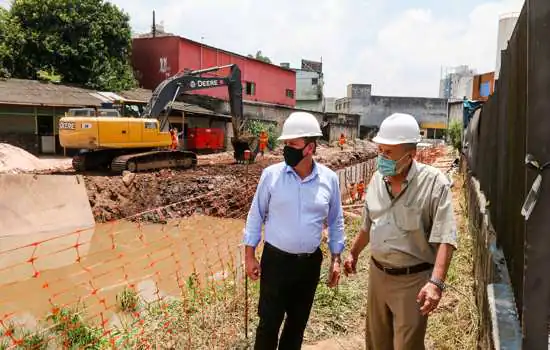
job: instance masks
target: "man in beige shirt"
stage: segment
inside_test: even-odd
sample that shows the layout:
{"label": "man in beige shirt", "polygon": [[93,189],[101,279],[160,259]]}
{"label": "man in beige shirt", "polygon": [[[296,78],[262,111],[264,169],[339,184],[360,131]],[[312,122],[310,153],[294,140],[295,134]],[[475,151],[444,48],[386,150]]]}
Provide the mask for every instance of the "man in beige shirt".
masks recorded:
{"label": "man in beige shirt", "polygon": [[449,179],[438,169],[415,161],[416,145],[420,140],[420,130],[417,122],[411,115],[395,113],[384,120],[377,135],[373,140],[379,147],[378,169],[369,183],[366,196],[362,227],[354,242],[348,258],[344,265],[346,273],[354,273],[360,253],[370,243],[371,262],[369,272],[368,302],[367,348],[379,350],[392,349],[423,349],[428,316],[438,305],[445,287],[444,283],[453,252],[457,245],[456,225],[454,220]]}

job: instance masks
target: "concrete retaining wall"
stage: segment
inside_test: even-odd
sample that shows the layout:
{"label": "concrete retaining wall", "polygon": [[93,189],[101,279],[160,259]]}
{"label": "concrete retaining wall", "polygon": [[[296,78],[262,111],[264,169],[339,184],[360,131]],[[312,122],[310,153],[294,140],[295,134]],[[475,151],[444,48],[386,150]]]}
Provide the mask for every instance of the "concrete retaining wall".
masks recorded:
{"label": "concrete retaining wall", "polygon": [[478,346],[482,349],[521,349],[522,335],[511,282],[505,258],[501,249],[497,246],[496,233],[491,222],[489,213],[487,209],[488,204],[477,179],[473,177],[466,167],[466,163],[463,159],[461,166],[465,184],[464,188],[469,222],[469,228],[474,240],[474,273],[475,283],[474,287],[476,302],[479,312],[479,332]]}

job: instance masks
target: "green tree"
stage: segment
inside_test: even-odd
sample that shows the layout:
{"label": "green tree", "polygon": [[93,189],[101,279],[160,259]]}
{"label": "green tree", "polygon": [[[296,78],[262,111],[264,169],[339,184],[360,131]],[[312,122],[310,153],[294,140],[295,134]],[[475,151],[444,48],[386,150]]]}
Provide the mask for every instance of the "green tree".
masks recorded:
{"label": "green tree", "polygon": [[269,57],[263,55],[261,50],[258,50],[255,56],[251,54],[248,55],[248,57],[258,59],[256,60],[260,60],[264,62],[269,63],[271,64],[272,62]]}
{"label": "green tree", "polygon": [[261,132],[262,131],[266,131],[268,135],[268,148],[272,150],[276,148],[278,144],[277,138],[279,136],[276,124],[264,122],[257,120],[248,120],[245,126],[245,128],[248,132],[254,136],[259,137]]}
{"label": "green tree", "polygon": [[20,28],[17,23],[13,21],[8,11],[4,8],[0,6],[0,78],[9,78],[13,71],[16,60],[19,56],[21,45],[24,42]]}
{"label": "green tree", "polygon": [[62,82],[83,85],[93,89],[117,91],[131,88],[136,85],[130,61],[131,47],[131,29],[128,15],[111,3],[100,0],[14,0],[9,11],[10,21],[20,29],[19,46],[15,45],[17,40],[12,40],[12,47],[20,47],[19,57],[25,57],[16,61],[13,66],[13,76],[34,79],[38,77],[39,72],[46,72],[52,76],[59,75]]}
{"label": "green tree", "polygon": [[453,148],[460,151],[462,148],[462,125],[459,121],[453,120],[449,126],[447,131],[451,144]]}

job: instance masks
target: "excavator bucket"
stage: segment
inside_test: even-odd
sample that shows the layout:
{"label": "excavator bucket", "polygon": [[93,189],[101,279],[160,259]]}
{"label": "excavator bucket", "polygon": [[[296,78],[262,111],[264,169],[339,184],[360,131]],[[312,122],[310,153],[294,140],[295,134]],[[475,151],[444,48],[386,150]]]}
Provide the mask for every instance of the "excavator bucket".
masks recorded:
{"label": "excavator bucket", "polygon": [[249,137],[231,138],[231,142],[234,150],[234,157],[237,163],[246,163],[245,156],[245,151],[248,150],[251,152],[250,158],[247,163],[253,163],[255,159],[257,154],[258,144],[258,138],[253,136]]}

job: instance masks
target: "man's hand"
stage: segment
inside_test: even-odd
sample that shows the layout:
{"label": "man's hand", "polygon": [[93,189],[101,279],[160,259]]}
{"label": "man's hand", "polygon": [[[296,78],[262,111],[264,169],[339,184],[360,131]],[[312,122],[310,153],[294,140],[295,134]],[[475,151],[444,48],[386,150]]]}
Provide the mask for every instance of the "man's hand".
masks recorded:
{"label": "man's hand", "polygon": [[329,287],[333,288],[337,286],[338,285],[341,271],[340,262],[341,262],[340,258],[333,258],[329,269],[328,279],[327,283]]}
{"label": "man's hand", "polygon": [[357,259],[352,253],[346,260],[344,263],[344,272],[347,277],[350,274],[355,274],[356,272]]}
{"label": "man's hand", "polygon": [[255,257],[247,257],[245,261],[246,272],[249,278],[250,278],[255,281],[259,278],[261,271],[260,265],[258,261]]}
{"label": "man's hand", "polygon": [[442,295],[442,291],[438,287],[432,283],[428,282],[424,286],[420,291],[417,297],[417,302],[420,306],[420,311],[423,316],[429,315],[432,311],[436,309],[438,305]]}

